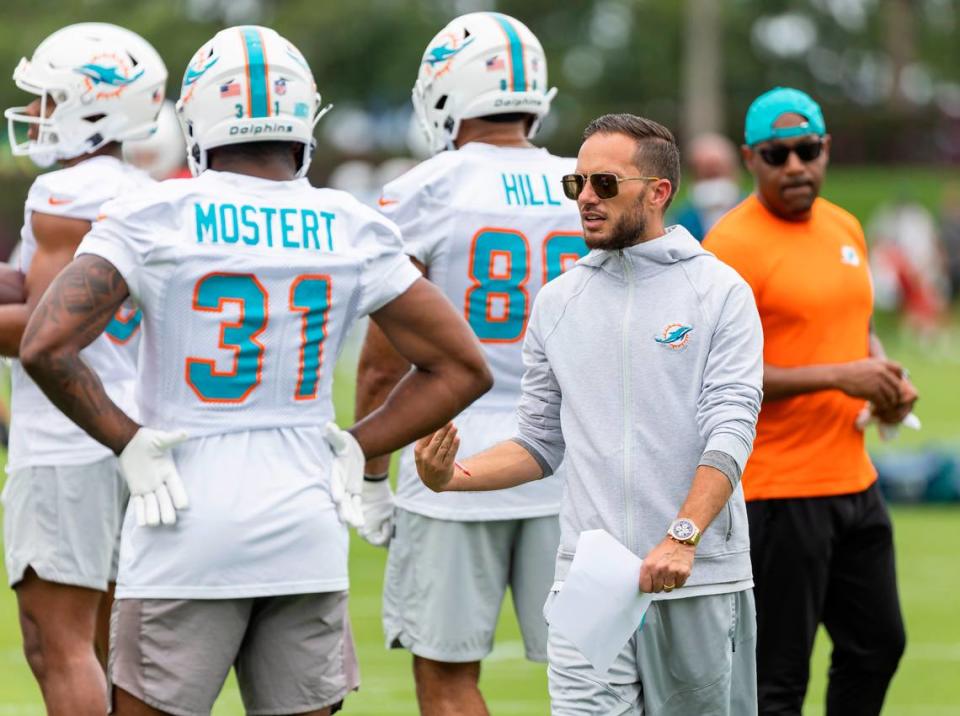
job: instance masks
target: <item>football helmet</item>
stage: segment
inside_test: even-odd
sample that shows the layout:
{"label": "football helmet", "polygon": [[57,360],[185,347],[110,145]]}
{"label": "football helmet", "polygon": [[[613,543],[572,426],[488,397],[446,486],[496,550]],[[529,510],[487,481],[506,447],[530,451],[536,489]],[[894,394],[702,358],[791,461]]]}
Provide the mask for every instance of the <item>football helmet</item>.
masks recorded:
{"label": "football helmet", "polygon": [[[30,59],[22,58],[12,76],[19,88],[40,97],[40,117],[27,114],[27,107],[8,108],[4,114],[8,121],[8,134],[13,155],[30,156],[39,166],[48,166],[55,161],[72,158],[95,151],[107,143],[147,137],[154,131],[156,118],[164,98],[167,70],[162,60],[150,43],[129,30],[108,23],[81,23],[62,28],[41,42]],[[22,128],[25,124],[29,134],[24,140],[17,140],[17,130]],[[36,138],[29,138],[30,125],[36,125]]]}
{"label": "football helmet", "polygon": [[477,12],[460,16],[452,21],[431,40],[423,56],[412,96],[416,116],[433,153],[453,148],[462,119],[508,113],[525,113],[534,116],[527,137],[534,136],[556,93],[556,89],[547,89],[547,65],[542,46],[534,34],[521,22],[504,14],[491,12]]}
{"label": "football helmet", "polygon": [[266,141],[286,141],[304,144],[303,158],[297,176],[303,176],[309,167],[315,146],[313,131],[317,122],[332,106],[320,108],[320,99],[310,67],[298,49],[272,29],[258,26],[237,26],[220,31],[197,52],[186,69],[177,110],[187,145],[188,164],[196,176],[208,167],[208,149],[238,143]]}

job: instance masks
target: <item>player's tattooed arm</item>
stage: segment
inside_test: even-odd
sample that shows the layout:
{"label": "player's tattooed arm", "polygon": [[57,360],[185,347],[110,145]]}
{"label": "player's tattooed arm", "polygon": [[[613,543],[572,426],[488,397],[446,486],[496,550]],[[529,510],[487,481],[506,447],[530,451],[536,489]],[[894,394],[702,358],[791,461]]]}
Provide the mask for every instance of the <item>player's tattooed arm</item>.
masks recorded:
{"label": "player's tattooed arm", "polygon": [[27,325],[20,348],[20,358],[23,366],[51,401],[66,415],[95,439],[119,454],[140,427],[109,398],[99,378],[80,356],[80,351],[95,340],[103,331],[128,295],[128,288],[123,278],[111,263],[97,256],[82,255],[69,264],[49,286]]}

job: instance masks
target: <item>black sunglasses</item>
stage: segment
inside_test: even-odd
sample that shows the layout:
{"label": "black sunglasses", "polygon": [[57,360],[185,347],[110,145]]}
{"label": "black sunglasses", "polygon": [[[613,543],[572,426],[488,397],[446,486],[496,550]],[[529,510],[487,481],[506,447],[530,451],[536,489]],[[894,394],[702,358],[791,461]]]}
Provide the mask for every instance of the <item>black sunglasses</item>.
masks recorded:
{"label": "black sunglasses", "polygon": [[609,199],[615,197],[619,192],[619,184],[624,181],[645,180],[658,181],[661,177],[641,176],[621,178],[611,172],[599,172],[587,175],[581,174],[572,174],[564,175],[561,180],[565,196],[569,199],[576,200],[583,190],[588,179],[593,190],[600,199]]}
{"label": "black sunglasses", "polygon": [[802,162],[811,162],[819,157],[823,148],[823,141],[819,140],[800,143],[793,146],[789,146],[782,144],[773,144],[757,150],[764,162],[771,166],[783,166],[788,160],[790,154],[794,152]]}

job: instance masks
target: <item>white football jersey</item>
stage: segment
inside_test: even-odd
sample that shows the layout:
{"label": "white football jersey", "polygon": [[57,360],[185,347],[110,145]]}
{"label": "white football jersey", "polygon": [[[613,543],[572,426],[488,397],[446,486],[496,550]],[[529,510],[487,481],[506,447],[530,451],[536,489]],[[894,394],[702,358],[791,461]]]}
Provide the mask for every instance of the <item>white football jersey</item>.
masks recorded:
{"label": "white football jersey", "polygon": [[[37,251],[37,242],[32,229],[33,213],[46,214],[93,222],[105,202],[134,187],[154,184],[148,175],[110,156],[96,156],[71,167],[39,175],[30,188],[25,206],[24,224],[21,231],[20,270],[26,274]],[[90,437],[52,404],[24,370],[19,361],[14,359],[11,374],[11,428],[8,464],[10,470],[36,465],[75,465],[92,463],[112,454],[108,449]],[[134,411],[133,389],[135,380],[140,318],[139,312],[131,306],[124,306],[115,316],[104,333],[80,354],[99,376],[111,398],[126,410]]]}
{"label": "white football jersey", "polygon": [[[522,344],[533,300],[540,288],[586,254],[577,205],[563,196],[560,177],[575,170],[575,160],[553,156],[544,149],[499,147],[474,141],[455,151],[442,152],[386,186],[379,202],[383,213],[399,225],[407,253],[427,266],[429,277],[460,310],[479,339],[494,376],[494,387],[457,418],[473,427],[484,425],[483,434],[461,432],[461,457],[469,456],[513,435],[513,412],[519,400],[523,373]],[[533,517],[559,513],[561,480],[544,480],[492,493],[434,493],[423,486],[416,474],[410,453],[402,456],[397,503],[405,509],[439,519],[488,520]],[[500,417],[492,420],[479,415],[494,412]]]}
{"label": "white football jersey", "polygon": [[117,596],[152,598],[227,598],[338,590],[347,588],[347,532],[338,519],[328,490],[332,455],[322,436],[322,426],[334,417],[332,394],[333,369],[343,340],[354,321],[398,297],[420,276],[404,255],[397,227],[344,192],[312,188],[305,179],[283,182],[208,170],[197,178],[164,182],[152,190],[109,203],[78,252],[100,255],[118,268],[143,313],[143,350],[136,395],[143,424],[159,429],[185,429],[192,438],[173,451],[191,503],[173,527],[141,528],[129,513],[124,525]]}

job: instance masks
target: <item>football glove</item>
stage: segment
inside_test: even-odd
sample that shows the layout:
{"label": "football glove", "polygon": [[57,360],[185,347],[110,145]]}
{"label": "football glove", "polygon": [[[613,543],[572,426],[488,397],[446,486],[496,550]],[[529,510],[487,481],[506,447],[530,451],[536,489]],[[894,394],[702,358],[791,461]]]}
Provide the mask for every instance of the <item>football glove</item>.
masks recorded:
{"label": "football glove", "polygon": [[184,431],[168,432],[141,427],[119,455],[120,470],[129,488],[138,526],[172,525],[176,523],[176,510],[188,508],[188,499],[170,449],[189,438]]}
{"label": "football glove", "polygon": [[324,431],[324,436],[334,455],[334,459],[331,474],[331,497],[337,508],[339,516],[344,523],[359,529],[365,524],[361,498],[365,457],[359,445],[350,433],[341,429],[334,422],[327,422]]}
{"label": "football glove", "polygon": [[386,475],[373,477],[364,475],[362,491],[362,508],[364,520],[364,526],[358,529],[358,534],[369,543],[375,546],[386,546],[392,537],[394,508],[392,489]]}

